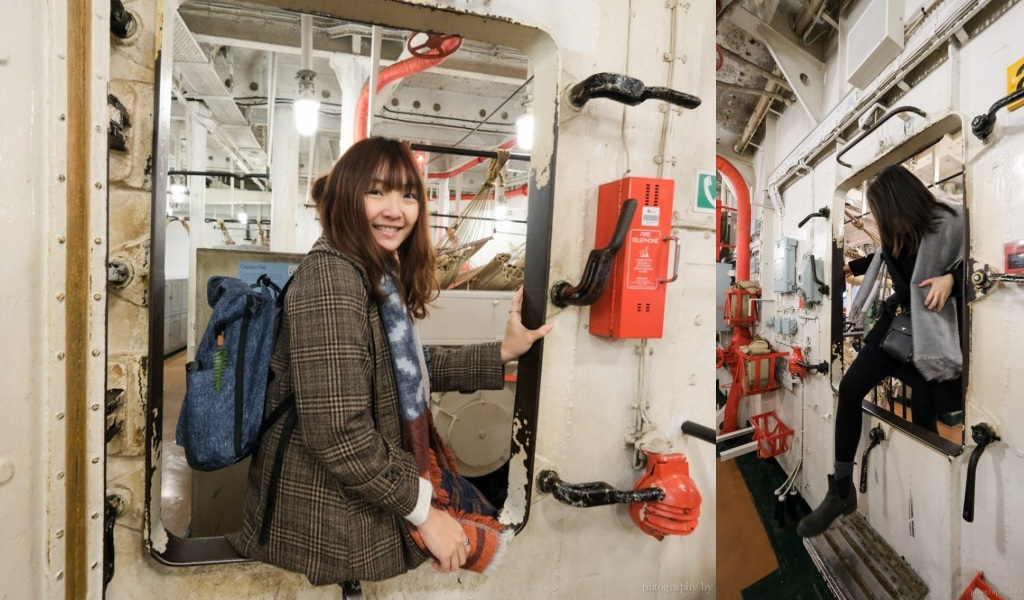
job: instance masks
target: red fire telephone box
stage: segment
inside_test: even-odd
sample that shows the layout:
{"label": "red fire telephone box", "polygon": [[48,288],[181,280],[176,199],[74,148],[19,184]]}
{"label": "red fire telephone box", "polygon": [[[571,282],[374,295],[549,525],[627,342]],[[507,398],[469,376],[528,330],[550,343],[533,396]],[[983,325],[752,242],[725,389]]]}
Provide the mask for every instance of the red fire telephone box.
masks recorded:
{"label": "red fire telephone box", "polygon": [[[677,279],[680,259],[679,239],[671,233],[674,181],[666,179],[630,177],[601,185],[599,189],[595,247],[602,247],[610,241],[623,202],[631,198],[637,201],[638,209],[634,215],[623,246],[617,253],[613,270],[604,293],[590,308],[590,334],[615,338],[662,338],[667,284]],[[676,243],[674,261],[670,261],[668,246],[670,242]],[[675,274],[670,277],[666,274],[671,264]]]}

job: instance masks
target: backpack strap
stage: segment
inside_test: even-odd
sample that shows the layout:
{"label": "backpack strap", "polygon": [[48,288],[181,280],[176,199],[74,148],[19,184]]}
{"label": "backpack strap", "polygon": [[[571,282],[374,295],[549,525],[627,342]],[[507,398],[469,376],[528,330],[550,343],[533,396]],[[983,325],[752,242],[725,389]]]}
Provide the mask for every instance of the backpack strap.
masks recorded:
{"label": "backpack strap", "polygon": [[295,408],[295,398],[293,393],[273,410],[261,427],[261,437],[282,415],[287,414],[275,453],[268,488],[266,505],[258,539],[261,545],[266,545],[269,537],[269,529],[275,512],[281,473],[283,467],[284,455],[297,422],[297,412]]}

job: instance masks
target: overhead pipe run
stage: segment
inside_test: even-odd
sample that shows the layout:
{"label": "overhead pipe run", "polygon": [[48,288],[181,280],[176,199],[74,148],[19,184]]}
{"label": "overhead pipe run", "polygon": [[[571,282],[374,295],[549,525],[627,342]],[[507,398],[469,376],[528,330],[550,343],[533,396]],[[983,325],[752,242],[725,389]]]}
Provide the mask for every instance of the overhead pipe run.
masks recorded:
{"label": "overhead pipe run", "polygon": [[746,94],[759,96],[781,102],[788,106],[793,104],[793,100],[783,95],[764,89],[751,88],[719,81],[716,81],[716,87],[723,90]]}
{"label": "overhead pipe run", "polygon": [[[734,146],[733,150],[738,154],[742,154],[747,148],[766,116],[774,98],[767,96],[761,96],[739,140]],[[814,17],[825,0],[809,0],[797,17],[793,30],[796,36],[802,39],[814,22]],[[732,11],[740,5],[743,0],[734,0],[719,12],[716,23],[721,23],[728,15]],[[781,86],[773,80],[769,80],[764,88],[766,92],[773,93]],[[783,74],[777,65],[772,72],[777,78]]]}
{"label": "overhead pipe run", "polygon": [[[486,161],[489,157],[479,156],[471,160],[448,171],[442,172],[432,172],[428,174],[428,178],[435,179],[448,179],[456,176]],[[498,150],[508,150],[516,146],[516,140],[514,139],[503,144],[494,150],[496,156]]]}
{"label": "overhead pipe run", "polygon": [[[412,55],[407,59],[394,64],[381,71],[377,79],[375,93],[379,93],[386,86],[405,77],[421,72],[441,64],[462,46],[462,38],[455,36],[439,36],[429,33],[427,42],[413,46],[412,42],[417,33],[411,33],[407,41],[407,47]],[[367,138],[367,124],[369,120],[370,92],[370,84],[362,90],[356,104],[356,121],[354,131],[355,142]]]}
{"label": "overhead pipe run", "polygon": [[[779,86],[792,92],[792,88],[786,79],[780,77],[724,47],[719,44],[716,48],[718,53],[738,65],[754,72]],[[721,85],[721,82],[716,82],[716,85]]]}

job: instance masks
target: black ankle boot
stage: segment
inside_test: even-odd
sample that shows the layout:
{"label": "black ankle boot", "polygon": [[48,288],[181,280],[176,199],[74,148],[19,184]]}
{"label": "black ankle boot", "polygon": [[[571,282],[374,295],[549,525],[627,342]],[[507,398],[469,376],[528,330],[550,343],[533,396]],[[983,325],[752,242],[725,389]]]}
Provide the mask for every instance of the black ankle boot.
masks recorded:
{"label": "black ankle boot", "polygon": [[800,521],[797,527],[797,534],[802,537],[811,537],[819,535],[825,531],[837,517],[844,515],[848,515],[856,511],[857,505],[857,494],[852,485],[852,477],[841,481],[834,480],[833,475],[828,475],[828,491],[822,502],[815,510]]}

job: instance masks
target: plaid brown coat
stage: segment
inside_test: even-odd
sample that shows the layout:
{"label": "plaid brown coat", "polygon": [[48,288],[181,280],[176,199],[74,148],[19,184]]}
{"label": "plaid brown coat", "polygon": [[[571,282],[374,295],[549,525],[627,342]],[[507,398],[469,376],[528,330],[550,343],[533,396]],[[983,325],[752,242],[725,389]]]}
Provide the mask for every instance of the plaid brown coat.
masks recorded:
{"label": "plaid brown coat", "polygon": [[[409,539],[403,516],[412,512],[418,496],[418,475],[411,455],[401,449],[398,397],[387,339],[374,301],[369,298],[363,270],[321,238],[301,263],[286,295],[283,325],[271,359],[272,380],[268,389],[266,415],[293,393],[296,399],[297,423],[285,451],[276,503],[266,546],[259,542],[271,471],[285,419],[280,419],[265,433],[253,457],[244,505],[243,530],[229,535],[228,540],[242,555],[306,575],[317,586],[349,580],[379,580],[393,577],[421,564],[427,557]],[[450,349],[429,348],[427,361],[432,391],[498,389],[504,384],[498,342]]]}

